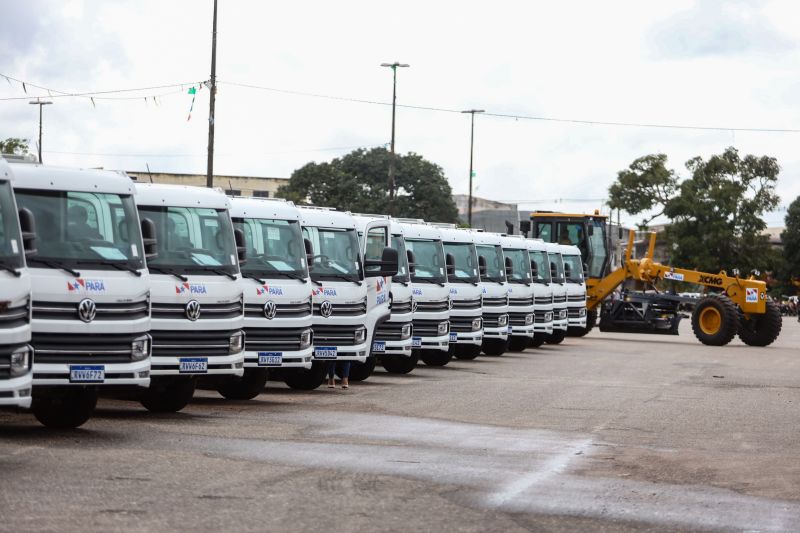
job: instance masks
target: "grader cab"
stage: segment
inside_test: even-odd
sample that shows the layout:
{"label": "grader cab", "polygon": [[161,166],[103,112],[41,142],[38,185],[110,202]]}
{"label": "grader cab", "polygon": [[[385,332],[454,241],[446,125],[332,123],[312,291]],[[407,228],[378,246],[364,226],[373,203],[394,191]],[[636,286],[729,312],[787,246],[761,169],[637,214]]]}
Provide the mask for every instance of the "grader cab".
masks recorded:
{"label": "grader cab", "polygon": [[[724,271],[714,274],[664,265],[654,260],[656,234],[651,232],[646,254],[642,259],[633,258],[634,232],[629,232],[625,253],[618,266],[613,265],[607,216],[597,214],[587,215],[535,212],[531,216],[531,231],[534,237],[550,242],[578,245],[584,258],[587,281],[587,326],[585,330],[570,333],[583,336],[594,327],[599,316],[600,331],[660,334],[677,334],[684,306],[693,305],[691,318],[694,335],[704,344],[718,346],[727,345],[737,334],[744,343],[754,346],[768,346],[780,335],[782,322],[779,307],[767,298],[766,283],[752,277],[742,278],[735,271],[732,277]],[[657,282],[668,279],[673,288],[683,283],[705,286],[705,295],[698,300],[658,289]]]}

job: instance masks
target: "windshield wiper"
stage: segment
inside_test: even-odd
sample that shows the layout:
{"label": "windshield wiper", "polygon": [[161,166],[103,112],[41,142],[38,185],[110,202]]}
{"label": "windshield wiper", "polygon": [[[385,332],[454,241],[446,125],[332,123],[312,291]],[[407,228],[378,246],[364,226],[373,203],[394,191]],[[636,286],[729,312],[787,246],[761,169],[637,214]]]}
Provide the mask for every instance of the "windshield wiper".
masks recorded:
{"label": "windshield wiper", "polygon": [[16,277],[20,277],[21,276],[21,272],[16,268],[12,267],[7,264],[0,262],[0,270],[4,270],[10,273]]}
{"label": "windshield wiper", "polygon": [[335,278],[354,283],[360,287],[363,283],[359,280],[353,279],[345,275],[339,274],[321,274],[321,276],[323,276]]}
{"label": "windshield wiper", "polygon": [[437,281],[429,278],[417,278],[412,280],[414,283],[421,282],[425,283],[436,284],[444,288],[445,284],[446,283]]}
{"label": "windshield wiper", "polygon": [[173,270],[156,266],[147,266],[150,271],[160,272],[169,275],[171,275],[185,282],[188,281],[188,277],[181,274]]}
{"label": "windshield wiper", "polygon": [[291,272],[272,271],[268,273],[271,277],[273,275],[286,277],[290,279],[293,279],[302,281],[306,281],[307,277]]}
{"label": "windshield wiper", "polygon": [[245,278],[253,280],[257,282],[262,285],[266,284],[266,281],[255,275],[248,273],[242,272],[241,274],[243,278]]}
{"label": "windshield wiper", "polygon": [[235,275],[228,272],[222,269],[215,268],[211,267],[204,267],[203,270],[211,271],[218,274],[227,276],[228,277],[233,280],[236,280],[237,278]]}
{"label": "windshield wiper", "polygon": [[59,261],[43,259],[41,258],[34,257],[29,259],[30,262],[40,263],[51,268],[61,269],[78,278],[82,275],[77,271]]}
{"label": "windshield wiper", "polygon": [[138,277],[142,277],[142,273],[138,270],[124,263],[117,262],[113,261],[103,260],[79,260],[76,264],[93,264],[106,265],[111,266],[119,270],[127,271],[132,273]]}

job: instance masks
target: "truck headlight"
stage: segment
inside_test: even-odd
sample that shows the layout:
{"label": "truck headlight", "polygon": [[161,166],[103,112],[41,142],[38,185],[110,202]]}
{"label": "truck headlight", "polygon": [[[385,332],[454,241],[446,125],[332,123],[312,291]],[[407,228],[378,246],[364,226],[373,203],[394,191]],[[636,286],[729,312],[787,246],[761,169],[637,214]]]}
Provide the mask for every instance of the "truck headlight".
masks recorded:
{"label": "truck headlight", "polygon": [[559,313],[559,319],[566,319],[567,317],[567,311],[565,310],[560,310]]}
{"label": "truck headlight", "polygon": [[579,311],[579,316],[582,317],[586,316],[586,310],[585,308],[581,308]]}
{"label": "truck headlight", "polygon": [[534,315],[532,314],[527,314],[525,317],[525,325],[530,325],[534,323]]}
{"label": "truck headlight", "polygon": [[472,331],[477,331],[481,329],[482,327],[482,318],[476,318],[472,320],[472,322],[471,327]]}
{"label": "truck headlight", "polygon": [[506,326],[508,322],[508,315],[500,315],[498,318],[498,326]]}
{"label": "truck headlight", "polygon": [[545,315],[545,322],[551,322],[553,319],[553,313],[551,312],[546,312]]}
{"label": "truck headlight", "polygon": [[450,322],[446,321],[444,322],[440,322],[437,327],[437,334],[441,336],[447,334],[449,331],[449,323]]}
{"label": "truck headlight", "polygon": [[229,341],[229,354],[235,354],[240,352],[244,349],[245,337],[243,331],[237,331],[230,336]]}
{"label": "truck headlight", "polygon": [[302,349],[308,348],[312,343],[312,329],[305,329],[300,335],[300,344],[299,348]]}
{"label": "truck headlight", "polygon": [[30,347],[24,346],[12,352],[10,363],[10,377],[16,377],[21,376],[27,373],[30,369],[32,360]]}
{"label": "truck headlight", "polygon": [[354,336],[354,340],[355,344],[360,344],[366,341],[366,328],[362,327],[356,330],[355,331]]}
{"label": "truck headlight", "polygon": [[400,333],[401,340],[404,340],[410,338],[412,334],[412,325],[413,324],[409,323],[408,324],[404,324],[401,328]]}
{"label": "truck headlight", "polygon": [[151,340],[149,335],[143,335],[133,340],[131,346],[131,357],[132,361],[140,361],[150,357],[150,352]]}

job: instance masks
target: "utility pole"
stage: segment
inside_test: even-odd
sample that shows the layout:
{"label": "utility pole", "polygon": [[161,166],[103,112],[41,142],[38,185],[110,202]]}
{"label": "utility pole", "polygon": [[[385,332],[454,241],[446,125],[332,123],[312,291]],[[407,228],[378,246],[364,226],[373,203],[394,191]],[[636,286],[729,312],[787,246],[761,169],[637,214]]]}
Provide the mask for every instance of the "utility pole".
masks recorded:
{"label": "utility pole", "polygon": [[212,44],[211,66],[210,91],[210,104],[208,122],[209,120],[208,137],[208,141],[207,178],[207,187],[213,187],[213,167],[214,145],[215,113],[216,79],[216,49],[217,27],[217,0],[214,0],[213,15]]}
{"label": "utility pole", "polygon": [[473,159],[474,137],[474,119],[476,113],[484,113],[485,110],[472,109],[463,111],[461,112],[471,114],[471,125],[470,148],[469,179],[468,211],[468,223],[471,228],[472,224],[473,193]]}
{"label": "utility pole", "polygon": [[30,101],[29,104],[39,106],[39,127],[38,150],[38,155],[39,163],[42,164],[43,163],[42,158],[42,107],[45,105],[49,105],[54,102],[48,101],[44,101],[38,98],[34,101]]}
{"label": "utility pole", "polygon": [[395,149],[395,126],[396,104],[396,89],[397,67],[406,68],[410,66],[409,64],[404,64],[397,62],[392,63],[382,63],[381,66],[391,68],[393,72],[393,86],[392,109],[392,120],[391,133],[390,156],[389,179],[389,196],[388,215],[394,215],[393,209],[394,207],[395,185],[396,160]]}

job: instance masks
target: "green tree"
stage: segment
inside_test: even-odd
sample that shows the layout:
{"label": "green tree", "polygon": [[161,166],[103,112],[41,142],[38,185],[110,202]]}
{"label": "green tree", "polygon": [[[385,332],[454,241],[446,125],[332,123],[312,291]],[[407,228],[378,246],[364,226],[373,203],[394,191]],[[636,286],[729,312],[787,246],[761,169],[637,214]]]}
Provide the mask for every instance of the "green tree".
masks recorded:
{"label": "green tree", "polygon": [[789,205],[785,219],[785,229],[781,234],[781,240],[783,247],[784,270],[781,274],[782,281],[789,282],[793,279],[800,279],[800,196]]}
{"label": "green tree", "polygon": [[775,189],[780,168],[775,157],[748,155],[742,158],[736,149],[731,147],[707,160],[697,157],[687,161],[686,168],[692,175],[681,181],[675,172],[666,168],[667,157],[661,153],[638,159],[626,170],[619,173],[617,181],[609,188],[611,208],[619,208],[634,215],[646,212],[650,214],[645,223],[662,214],[671,220],[666,231],[668,245],[672,249],[671,260],[676,265],[713,272],[721,269],[730,270],[738,267],[744,274],[753,269],[763,270],[774,267],[778,260],[762,232],[767,227],[762,215],[778,206],[779,199]]}
{"label": "green tree", "polygon": [[12,154],[23,155],[29,153],[29,143],[26,139],[16,138],[8,138],[3,141],[0,139],[0,154]]}
{"label": "green tree", "polygon": [[[309,163],[293,172],[289,182],[278,190],[277,196],[293,200],[297,203],[336,207],[343,210],[371,213],[387,213],[389,208],[389,195],[388,178],[390,154],[385,148],[375,148],[370,150],[360,149],[328,163]],[[397,155],[395,179],[396,191],[394,211],[397,216],[419,218],[435,221],[452,222],[457,221],[457,209],[452,199],[452,191],[441,168],[417,154]]]}

